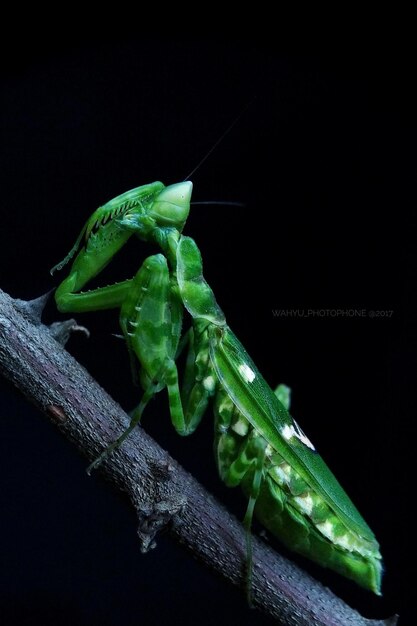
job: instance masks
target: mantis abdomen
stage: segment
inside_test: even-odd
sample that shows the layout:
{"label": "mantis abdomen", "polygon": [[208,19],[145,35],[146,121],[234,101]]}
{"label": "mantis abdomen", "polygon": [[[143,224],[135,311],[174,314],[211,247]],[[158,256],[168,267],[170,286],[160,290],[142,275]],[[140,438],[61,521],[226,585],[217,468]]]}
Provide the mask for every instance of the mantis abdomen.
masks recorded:
{"label": "mantis abdomen", "polygon": [[[256,496],[254,514],[264,527],[277,537],[289,548],[355,581],[360,585],[378,592],[381,578],[381,564],[375,541],[369,541],[347,527],[336,513],[314,489],[284,458],[281,454],[262,437],[233,403],[226,392],[221,389],[216,393],[215,408],[215,455],[220,475],[230,487],[238,482],[239,464],[242,469],[241,485],[246,497]],[[261,440],[257,447],[265,450],[263,463],[257,470],[256,459],[241,459],[250,448],[250,441],[254,439]],[[254,495],[253,484],[259,481],[259,491]],[[247,463],[252,464],[252,468],[247,468]],[[260,473],[257,481],[256,472]]]}

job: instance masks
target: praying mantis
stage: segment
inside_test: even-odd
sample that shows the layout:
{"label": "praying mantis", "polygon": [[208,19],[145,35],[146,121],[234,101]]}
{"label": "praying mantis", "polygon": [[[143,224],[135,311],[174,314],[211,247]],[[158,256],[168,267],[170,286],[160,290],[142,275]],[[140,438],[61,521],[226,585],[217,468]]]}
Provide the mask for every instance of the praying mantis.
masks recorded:
{"label": "praying mantis", "polygon": [[[83,312],[114,308],[120,309],[120,323],[133,370],[137,375],[143,390],[142,399],[132,414],[130,426],[88,467],[94,469],[116,448],[121,444],[140,421],[146,405],[158,393],[166,389],[171,419],[175,429],[182,437],[192,434],[198,426],[211,399],[214,411],[214,445],[216,462],[221,479],[230,487],[241,486],[248,501],[243,523],[246,530],[248,561],[248,588],[250,588],[252,565],[251,530],[253,515],[289,548],[343,575],[380,596],[382,563],[378,544],[373,533],[307,437],[289,413],[290,391],[284,384],[272,391],[243,346],[231,330],[210,286],[204,278],[201,254],[194,240],[182,234],[190,209],[192,182],[185,181],[167,186],[160,182],[140,186],[116,197],[97,209],[88,220],[70,252],[51,272],[61,269],[75,257],[68,275],[57,288],[55,298],[60,312]],[[83,287],[107,265],[133,234],[145,242],[156,244],[161,252],[146,258],[134,278],[83,292]],[[176,359],[184,349],[187,353],[181,386]],[[190,317],[191,327],[183,334],[183,317]]]}

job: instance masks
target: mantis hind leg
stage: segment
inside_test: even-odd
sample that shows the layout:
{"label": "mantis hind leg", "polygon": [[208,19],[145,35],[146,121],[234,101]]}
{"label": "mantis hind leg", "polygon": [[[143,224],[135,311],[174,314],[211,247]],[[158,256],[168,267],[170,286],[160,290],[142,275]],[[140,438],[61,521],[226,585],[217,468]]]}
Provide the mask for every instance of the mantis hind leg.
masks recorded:
{"label": "mantis hind leg", "polygon": [[252,462],[253,470],[252,480],[249,484],[249,498],[247,507],[243,522],[246,533],[247,567],[246,591],[248,603],[251,606],[252,592],[253,555],[252,540],[252,535],[251,530],[254,510],[259,493],[263,477],[264,463],[265,458],[266,442],[259,437],[255,445],[256,455]]}
{"label": "mantis hind leg", "polygon": [[[264,466],[267,443],[265,439],[249,429],[243,440],[232,430],[237,426],[242,429],[244,417],[240,415],[240,421],[235,421],[237,411],[229,406],[228,398],[224,398],[216,405],[219,409],[217,420],[219,429],[224,431],[218,444],[218,463],[221,476],[227,486],[233,487],[242,483],[248,499],[248,503],[243,522],[246,533],[246,543],[247,565],[246,588],[248,603],[251,604],[252,588],[253,555],[251,530],[254,511],[257,499],[259,495],[264,473]],[[233,459],[227,458],[228,454],[233,455]],[[231,432],[227,432],[230,426]]]}

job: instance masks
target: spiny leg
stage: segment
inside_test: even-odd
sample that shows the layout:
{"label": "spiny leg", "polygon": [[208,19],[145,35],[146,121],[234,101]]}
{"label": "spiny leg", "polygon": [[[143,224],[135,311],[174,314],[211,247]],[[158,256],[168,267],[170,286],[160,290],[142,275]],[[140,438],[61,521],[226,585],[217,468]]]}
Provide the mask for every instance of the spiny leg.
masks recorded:
{"label": "spiny leg", "polygon": [[260,453],[256,461],[252,485],[246,512],[244,518],[243,523],[246,533],[247,559],[247,584],[246,589],[248,604],[251,605],[252,591],[253,556],[252,535],[251,529],[254,510],[257,498],[259,494],[263,473],[264,450],[260,450]]}
{"label": "spiny leg", "polygon": [[62,312],[87,312],[115,308],[119,308],[125,298],[131,287],[132,280],[130,279],[107,286],[94,289],[78,293],[73,293],[77,287],[77,273],[72,273],[60,284],[55,293],[55,297],[58,309]]}
{"label": "spiny leg", "polygon": [[244,481],[249,497],[248,503],[243,522],[246,533],[247,567],[246,592],[249,605],[251,605],[252,589],[253,555],[251,530],[254,510],[263,479],[264,465],[267,443],[263,437],[255,434],[255,431],[251,431],[244,440],[238,455],[230,465],[227,471],[223,471],[222,477],[226,484],[232,487],[237,485]]}
{"label": "spiny leg", "polygon": [[[100,273],[113,257],[127,241],[131,235],[130,231],[115,226],[113,222],[109,222],[96,232],[94,227],[89,228],[87,223],[73,249],[63,262],[51,270],[60,269],[72,257],[85,234],[84,244],[74,261],[69,274],[58,287],[55,294],[55,298],[58,309],[62,312],[87,312],[101,309],[116,308],[120,307],[126,295],[130,288],[131,280],[127,280],[107,286],[79,293],[82,288],[91,280]],[[93,214],[89,221],[96,219]]]}
{"label": "spiny leg", "polygon": [[104,451],[87,467],[87,473],[90,474],[92,470],[96,469],[111,453],[113,451],[118,448],[129,435],[140,421],[143,411],[148,403],[159,390],[160,385],[151,383],[147,389],[145,390],[140,403],[133,413],[129,426],[113,443],[106,447]]}
{"label": "spiny leg", "polygon": [[101,272],[135,232],[142,240],[164,242],[178,239],[178,229],[181,231],[189,212],[192,184],[188,181],[166,187],[160,182],[156,182],[133,189],[120,195],[98,208],[88,219],[74,245],[63,261],[56,265],[51,271],[60,270],[78,253],[71,267],[70,273],[58,288],[55,295],[58,309],[64,312],[88,311],[109,308],[119,308],[129,288],[129,281],[78,294],[90,280]]}

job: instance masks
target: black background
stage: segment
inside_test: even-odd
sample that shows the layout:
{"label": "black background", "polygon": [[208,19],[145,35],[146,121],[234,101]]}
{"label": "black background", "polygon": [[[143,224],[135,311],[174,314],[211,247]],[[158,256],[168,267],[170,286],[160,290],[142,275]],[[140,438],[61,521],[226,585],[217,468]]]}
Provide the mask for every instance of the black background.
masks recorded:
{"label": "black background", "polygon": [[[386,565],[382,600],[327,571],[298,559],[307,569],[368,617],[385,617],[399,611],[407,620],[408,571],[414,523],[407,507],[413,494],[408,464],[413,448],[411,423],[416,413],[412,388],[415,378],[414,281],[415,277],[414,212],[410,180],[414,168],[410,59],[387,49],[360,54],[284,55],[271,45],[234,41],[175,41],[127,39],[37,48],[3,67],[1,119],[1,174],[0,287],[17,298],[34,298],[58,284],[59,277],[50,278],[49,269],[67,253],[87,217],[100,204],[130,188],[158,179],[167,184],[183,180],[239,114],[244,113],[214,152],[192,176],[195,200],[232,200],[244,203],[244,207],[193,206],[185,231],[196,240],[202,252],[206,276],[232,327],[272,386],[283,380],[293,388],[293,412],[378,536]],[[246,607],[244,596],[204,570],[164,535],[155,551],[141,556],[135,534],[135,518],[130,506],[97,476],[86,477],[86,460],[3,380],[1,384],[1,525],[0,620],[5,624],[188,624],[267,624],[271,621]],[[111,335],[117,331],[116,312],[76,316],[91,329],[91,338],[73,337],[68,348],[127,410],[137,402],[123,345]],[[241,518],[246,506],[239,492],[224,488],[217,477],[212,454],[212,421],[209,413],[196,434],[185,441],[173,433],[163,393],[150,410],[143,426],[178,460]],[[103,278],[105,282],[132,275],[151,248],[135,241]],[[274,317],[277,310],[365,309],[365,317]],[[60,317],[51,303],[46,312],[47,321]],[[391,317],[371,317],[371,311],[392,311]]]}

